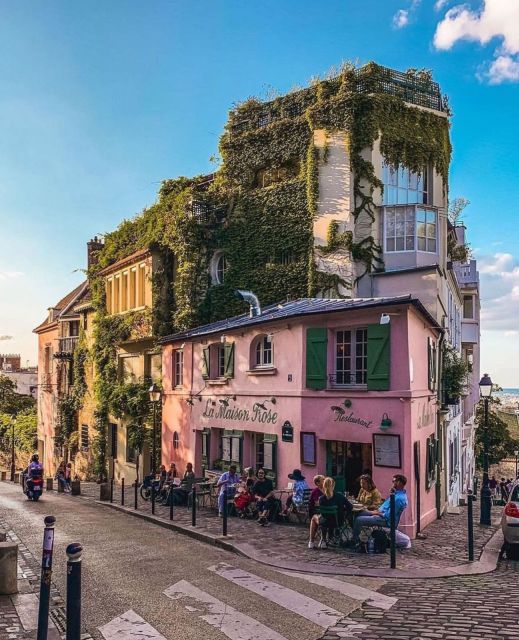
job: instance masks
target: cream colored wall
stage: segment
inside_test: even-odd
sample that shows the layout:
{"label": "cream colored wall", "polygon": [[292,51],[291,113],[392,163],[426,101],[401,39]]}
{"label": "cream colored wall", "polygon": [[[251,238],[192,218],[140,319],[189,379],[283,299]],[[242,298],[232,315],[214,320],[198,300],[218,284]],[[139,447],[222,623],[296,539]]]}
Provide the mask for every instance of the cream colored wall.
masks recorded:
{"label": "cream colored wall", "polygon": [[[81,447],[81,425],[88,424],[89,442],[88,452],[79,450],[74,461],[74,473],[78,475],[81,479],[85,479],[89,478],[91,474],[92,454],[92,444],[96,434],[94,413],[96,406],[94,392],[94,367],[91,356],[87,358],[85,365],[85,378],[87,390],[83,399],[83,404],[78,413],[79,445]],[[87,329],[83,329],[83,321],[81,318],[80,327],[80,332],[84,331],[87,347],[90,353],[93,342],[93,336],[95,312],[92,310],[87,310]]]}
{"label": "cream colored wall", "polygon": [[[141,260],[133,264],[128,265],[121,269],[111,274],[105,278],[105,283],[107,299],[107,308],[110,313],[123,313],[130,310],[142,309],[146,307],[152,307],[152,285],[153,259],[149,255],[145,260]],[[119,281],[117,312],[115,304],[116,281]],[[135,290],[134,288],[131,276],[132,271],[135,271]],[[140,274],[142,268],[144,272],[144,287],[142,287],[142,282]],[[124,276],[128,276],[126,290],[123,285]],[[132,292],[134,289],[135,304],[132,304]],[[140,299],[144,288],[144,300]]]}

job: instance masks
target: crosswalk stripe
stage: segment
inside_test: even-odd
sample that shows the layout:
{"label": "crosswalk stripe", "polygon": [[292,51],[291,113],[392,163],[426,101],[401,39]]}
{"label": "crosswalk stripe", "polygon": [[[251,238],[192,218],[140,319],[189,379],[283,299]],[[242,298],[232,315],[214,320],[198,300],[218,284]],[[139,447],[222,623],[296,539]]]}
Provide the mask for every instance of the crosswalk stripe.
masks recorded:
{"label": "crosswalk stripe", "polygon": [[174,600],[179,600],[183,598],[188,598],[192,605],[186,605],[187,611],[201,613],[200,617],[205,621],[232,640],[287,640],[283,636],[247,615],[241,613],[232,607],[201,590],[185,580],[181,580],[164,591],[165,595]]}
{"label": "crosswalk stripe", "polygon": [[344,617],[344,614],[313,599],[281,585],[224,563],[219,564],[208,568],[218,575],[261,596],[286,609],[303,617],[317,625],[326,628],[336,625],[339,620]]}
{"label": "crosswalk stripe", "polygon": [[312,574],[305,574],[279,570],[279,572],[285,575],[302,579],[340,593],[355,600],[363,602],[374,607],[389,610],[398,600],[397,598],[385,595],[358,585],[346,582],[327,576]]}
{"label": "crosswalk stripe", "polygon": [[167,639],[136,613],[132,610],[130,610],[115,618],[98,629],[106,640],[165,640]]}

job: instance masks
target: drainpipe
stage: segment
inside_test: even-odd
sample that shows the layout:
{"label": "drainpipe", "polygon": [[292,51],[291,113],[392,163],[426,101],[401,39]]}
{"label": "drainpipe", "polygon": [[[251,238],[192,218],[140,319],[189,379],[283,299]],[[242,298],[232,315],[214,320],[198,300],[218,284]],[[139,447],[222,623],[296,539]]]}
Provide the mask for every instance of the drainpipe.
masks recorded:
{"label": "drainpipe", "polygon": [[261,316],[261,308],[259,300],[257,296],[253,292],[246,290],[235,290],[234,293],[236,297],[245,301],[249,303],[250,307],[250,317],[256,317]]}
{"label": "drainpipe", "polygon": [[441,422],[442,420],[441,410],[442,402],[443,379],[441,375],[442,373],[443,357],[443,345],[445,337],[445,331],[443,328],[439,338],[438,349],[438,370],[439,376],[437,392],[437,423],[436,428],[437,450],[435,492],[437,519],[441,519],[442,514],[441,509],[441,474],[440,451],[443,459],[443,439]]}

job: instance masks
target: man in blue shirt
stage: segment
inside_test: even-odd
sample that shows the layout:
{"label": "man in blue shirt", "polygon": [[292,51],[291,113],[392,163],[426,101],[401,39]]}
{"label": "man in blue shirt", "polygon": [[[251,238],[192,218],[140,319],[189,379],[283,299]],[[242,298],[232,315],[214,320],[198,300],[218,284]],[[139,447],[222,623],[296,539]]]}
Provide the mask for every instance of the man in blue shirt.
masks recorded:
{"label": "man in blue shirt", "polygon": [[[390,527],[390,498],[387,498],[377,511],[363,511],[355,519],[353,530],[353,535],[354,541],[358,542],[360,532],[363,527]],[[397,527],[401,516],[404,510],[408,505],[408,500],[405,488],[407,482],[407,478],[397,473],[393,478],[393,488],[395,492],[395,526]]]}
{"label": "man in blue shirt", "polygon": [[218,505],[219,516],[222,517],[223,515],[224,508],[226,508],[226,499],[233,497],[236,490],[236,486],[240,480],[240,476],[236,473],[237,469],[236,464],[231,464],[229,467],[229,471],[223,473],[220,477],[217,483],[217,488],[219,488]]}

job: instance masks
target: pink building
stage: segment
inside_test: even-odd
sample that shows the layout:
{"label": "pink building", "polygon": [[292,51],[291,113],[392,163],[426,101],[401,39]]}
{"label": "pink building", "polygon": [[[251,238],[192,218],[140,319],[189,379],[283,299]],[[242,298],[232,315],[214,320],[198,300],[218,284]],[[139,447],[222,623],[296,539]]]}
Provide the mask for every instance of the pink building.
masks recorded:
{"label": "pink building", "polygon": [[436,452],[435,439],[437,409],[436,370],[436,345],[441,329],[417,298],[408,295],[389,298],[353,299],[303,299],[266,307],[251,306],[251,315],[242,315],[163,338],[163,388],[162,463],[176,462],[183,471],[187,462],[193,462],[197,475],[227,468],[232,461],[240,467],[264,467],[280,489],[288,484],[287,474],[300,467],[310,484],[316,473],[334,476],[339,489],[357,493],[359,475],[368,469],[384,496],[388,493],[393,473],[403,473],[408,479],[409,506],[399,527],[414,537],[418,519],[422,528],[436,518],[435,491]]}

